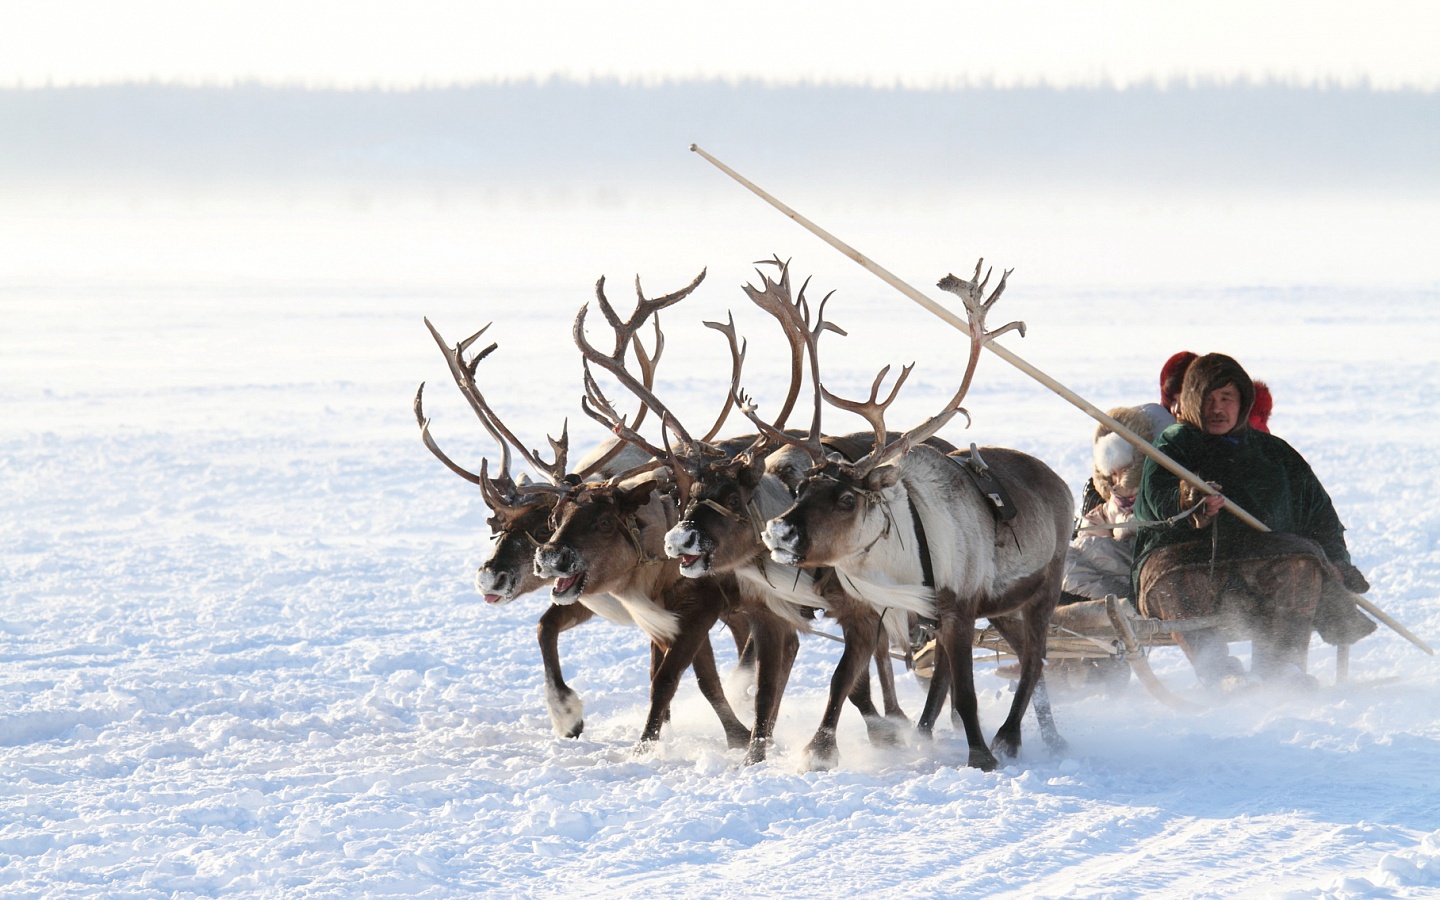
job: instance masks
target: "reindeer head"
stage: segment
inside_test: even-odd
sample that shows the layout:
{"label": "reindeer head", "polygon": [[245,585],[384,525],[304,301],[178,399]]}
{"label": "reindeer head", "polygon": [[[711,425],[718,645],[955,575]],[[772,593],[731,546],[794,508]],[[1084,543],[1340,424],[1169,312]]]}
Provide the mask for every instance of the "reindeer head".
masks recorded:
{"label": "reindeer head", "polygon": [[[823,300],[818,320],[813,323],[803,284],[797,296],[792,296],[788,264],[777,257],[756,264],[778,268],[778,281],[759,268],[760,286],[744,285],[746,296],[779,323],[790,347],[791,379],[785,400],[774,422],[760,422],[749,399],[738,390],[739,360],[743,354],[737,354],[732,320],[728,328],[706,323],[728,333],[736,365],[731,394],[762,429],[757,439],[744,438],[718,445],[671,454],[681,488],[681,522],[666,535],[666,554],[681,561],[683,575],[696,578],[717,571],[732,571],[766,552],[761,538],[762,518],[790,504],[790,493],[781,481],[767,474],[766,453],[777,445],[769,433],[781,433],[803,385],[806,351],[825,329],[844,333],[823,320]],[[792,432],[788,436],[798,440],[805,435]]]}
{"label": "reindeer head", "polygon": [[746,449],[732,456],[727,456],[690,469],[688,493],[681,498],[680,521],[665,535],[665,553],[681,561],[681,574],[694,578],[714,572],[730,571],[754,559],[757,554],[765,552],[760,537],[760,520],[755,509],[755,494],[765,476],[764,444],[747,442]]}
{"label": "reindeer head", "polygon": [[475,584],[487,603],[494,605],[507,603],[522,595],[540,589],[545,582],[532,574],[535,549],[550,537],[549,517],[558,497],[557,493],[537,489],[523,480],[518,484],[507,478],[496,480],[488,478],[486,461],[482,460],[480,479],[481,492],[493,514],[486,520],[491,529],[492,551],[476,573]]}
{"label": "reindeer head", "polygon": [[[968,282],[949,274],[938,286],[961,296],[969,316],[970,354],[960,387],[938,414],[902,435],[893,436],[885,429],[884,414],[911,372],[911,366],[904,367],[884,401],[878,397],[890,367],[883,368],[874,380],[868,400],[852,401],[835,396],[816,381],[816,420],[818,424],[820,399],[861,416],[871,425],[874,436],[871,452],[852,463],[825,451],[818,438],[818,427],[813,429],[810,441],[785,441],[810,457],[811,465],[796,487],[796,500],[790,509],[768,522],[763,537],[776,562],[810,567],[837,564],[870,548],[893,528],[889,504],[900,478],[899,461],[916,446],[934,436],[952,417],[965,411],[959,405],[969,389],[984,341],[1012,329],[1023,331],[1022,323],[1012,323],[992,333],[985,331],[984,316],[1003,292],[1010,271],[1006,271],[988,299],[983,296],[990,273],[981,281],[982,259]],[[794,455],[787,465],[795,469]],[[750,415],[746,403],[740,409]],[[812,360],[816,345],[811,341]]]}
{"label": "reindeer head", "polygon": [[559,500],[550,516],[551,537],[535,551],[534,570],[536,577],[553,580],[552,601],[564,603],[573,602],[585,593],[617,592],[627,585],[639,567],[654,560],[659,549],[659,528],[640,514],[649,503],[662,501],[654,495],[661,479],[654,474],[628,486],[617,479],[602,484],[582,486]]}

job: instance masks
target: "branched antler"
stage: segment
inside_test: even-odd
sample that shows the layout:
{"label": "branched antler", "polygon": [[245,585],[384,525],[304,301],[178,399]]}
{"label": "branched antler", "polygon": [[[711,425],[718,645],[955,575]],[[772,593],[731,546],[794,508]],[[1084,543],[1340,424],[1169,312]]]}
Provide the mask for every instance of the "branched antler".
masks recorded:
{"label": "branched antler", "polygon": [[604,294],[605,277],[601,275],[596,284],[597,303],[615,335],[615,348],[610,357],[617,364],[623,363],[623,355],[638,328],[648,319],[661,310],[677,303],[694,291],[705,278],[707,270],[703,269],[693,281],[682,289],[658,298],[648,299],[644,296],[639,275],[635,280],[637,306],[629,319],[622,322]]}
{"label": "branched antler", "polygon": [[[513,446],[531,466],[553,484],[562,483],[566,473],[568,450],[568,422],[562,428],[562,435],[558,440],[547,435],[554,457],[553,462],[545,463],[540,457],[538,451],[530,450],[504,424],[486,400],[476,381],[475,375],[478,364],[499,346],[494,343],[467,362],[464,356],[465,351],[489,328],[488,324],[474,335],[450,347],[427,317],[425,323],[445,358],[456,384],[486,428],[501,446],[502,458],[500,478],[510,478],[510,459],[509,448]],[[422,421],[422,436],[427,431]]]}
{"label": "branched antler", "polygon": [[908,378],[914,367],[914,363],[904,366],[885,401],[878,401],[878,394],[881,386],[890,369],[889,365],[882,368],[872,383],[872,388],[868,400],[864,401],[847,400],[836,395],[821,387],[821,392],[827,402],[836,407],[859,415],[870,425],[875,434],[875,448],[880,448],[886,445],[887,430],[884,421],[884,413],[895,400],[899,390]]}
{"label": "branched antler", "polygon": [[985,331],[985,316],[1004,291],[1011,270],[1005,270],[997,286],[987,299],[983,295],[992,270],[987,270],[985,278],[980,280],[983,258],[978,261],[973,278],[965,282],[950,273],[938,283],[939,287],[960,296],[967,312],[971,345],[964,376],[958,389],[938,414],[888,444],[884,442],[883,414],[911,369],[906,367],[892,390],[890,397],[882,403],[876,403],[879,386],[889,367],[884,368],[875,381],[869,402],[844,405],[826,391],[825,396],[831,403],[861,414],[876,431],[876,449],[849,467],[858,476],[862,477],[890,459],[908,452],[910,448],[935,435],[941,428],[958,414],[965,414],[968,426],[969,416],[960,405],[970,388],[982,348],[986,342],[1015,329],[1024,337],[1025,327],[1023,322],[1012,322],[992,332]]}
{"label": "branched antler", "polygon": [[994,331],[985,331],[985,316],[1004,291],[1008,277],[1014,269],[1004,270],[1000,281],[988,299],[981,299],[994,267],[987,269],[984,279],[980,281],[980,271],[983,266],[983,258],[979,258],[972,279],[965,281],[950,273],[936,284],[940,289],[959,295],[969,315],[972,337],[977,331],[984,342],[1013,330],[1018,331],[1023,339],[1026,331],[1026,325],[1020,321],[1011,322]]}
{"label": "branched antler", "polygon": [[[773,424],[759,419],[756,403],[747,395],[736,392],[742,411],[760,431],[773,441],[803,448],[816,462],[824,458],[826,452],[819,441],[822,404],[818,364],[818,339],[826,330],[845,336],[845,331],[824,319],[824,308],[834,292],[827,293],[820,303],[813,321],[805,291],[809,283],[808,277],[797,295],[792,299],[788,263],[776,255],[770,260],[757,261],[756,265],[773,265],[781,271],[778,282],[759,270],[762,287],[742,286],[748,297],[761,309],[778,320],[791,347],[791,384],[785,401]],[[798,397],[802,385],[804,360],[808,351],[814,398],[812,421],[807,439],[796,439],[784,433],[784,425]]]}
{"label": "branched antler", "polygon": [[[628,442],[652,454],[668,458],[672,455],[656,447],[639,433],[638,427],[646,411],[652,409],[660,416],[667,446],[669,433],[673,433],[687,448],[713,439],[727,418],[733,402],[728,391],[719,418],[699,442],[694,441],[677,416],[654,393],[654,365],[664,341],[656,313],[689,295],[706,276],[703,270],[687,287],[663,297],[647,301],[636,277],[637,309],[628,321],[621,321],[603,292],[604,277],[597,282],[597,302],[616,336],[614,353],[604,355],[586,340],[584,327],[588,304],[578,312],[572,332],[576,345],[581,351],[585,372],[585,396],[581,405],[586,414]],[[604,394],[591,369],[592,363],[610,373],[642,403],[634,424],[627,423]],[[738,338],[732,316],[726,324],[706,321],[705,325],[726,335],[732,358],[732,392],[739,379],[746,348]],[[648,316],[656,316],[656,354],[648,359],[640,342],[632,340],[636,329]],[[624,351],[633,342],[641,376],[638,381],[625,365]]]}
{"label": "branched antler", "polygon": [[[578,311],[572,330],[572,337],[582,355],[585,373],[586,398],[582,400],[582,408],[591,418],[604,424],[626,440],[630,440],[630,436],[621,433],[621,429],[634,433],[603,394],[590,369],[592,362],[612,375],[647,407],[654,410],[668,425],[676,430],[677,436],[687,443],[691,441],[690,436],[673,414],[655,394],[627,370],[621,361],[600,352],[589,343],[584,334],[585,318],[589,308],[587,303]],[[643,448],[652,453],[653,448],[646,441]]]}
{"label": "branched antler", "polygon": [[730,388],[727,392],[722,410],[709,431],[700,439],[703,444],[712,441],[723,426],[734,404],[734,396],[739,387],[740,378],[748,344],[742,339],[738,338],[732,314],[727,314],[727,323],[723,324],[705,320],[704,325],[723,334],[727,339],[732,361],[732,378]]}

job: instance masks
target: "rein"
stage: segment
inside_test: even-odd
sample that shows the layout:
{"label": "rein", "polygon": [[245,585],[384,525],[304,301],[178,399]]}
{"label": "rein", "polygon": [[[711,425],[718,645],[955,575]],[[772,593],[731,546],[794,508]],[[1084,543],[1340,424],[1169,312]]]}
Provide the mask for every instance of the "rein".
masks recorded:
{"label": "rein", "polygon": [[637,565],[644,566],[653,565],[668,562],[670,558],[662,556],[652,556],[645,549],[641,540],[638,516],[633,515],[624,520],[622,531],[631,542],[637,556]]}
{"label": "rein", "polygon": [[1113,531],[1124,531],[1137,530],[1141,528],[1168,527],[1176,525],[1200,509],[1204,504],[1203,500],[1191,507],[1163,520],[1156,521],[1133,519],[1126,522],[1114,525],[1091,525],[1083,526],[1077,529],[1077,533],[1101,533]]}

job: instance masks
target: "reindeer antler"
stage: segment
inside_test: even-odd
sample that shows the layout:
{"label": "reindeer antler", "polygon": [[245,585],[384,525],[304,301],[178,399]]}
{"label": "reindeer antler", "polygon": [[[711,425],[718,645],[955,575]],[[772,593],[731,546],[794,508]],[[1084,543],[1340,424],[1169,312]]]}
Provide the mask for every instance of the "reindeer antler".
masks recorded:
{"label": "reindeer antler", "polygon": [[[597,299],[604,315],[616,334],[615,351],[608,356],[601,353],[585,339],[584,326],[588,305],[579,310],[573,329],[573,337],[584,361],[586,395],[581,404],[585,413],[627,441],[654,455],[670,456],[639,435],[638,426],[646,410],[653,409],[662,419],[662,432],[673,432],[686,447],[697,444],[675,414],[654,394],[654,360],[663,344],[663,333],[656,318],[656,355],[648,360],[638,340],[634,342],[642,379],[638,382],[624,365],[623,352],[632,339],[636,328],[645,318],[689,295],[707,274],[703,270],[690,285],[664,297],[651,300],[645,299],[637,276],[636,286],[639,299],[636,311],[628,322],[622,322],[604,295],[604,277],[597,282]],[[745,347],[737,336],[732,316],[727,323],[705,322],[706,326],[725,334],[730,347],[732,362],[732,390],[728,392],[719,417],[699,443],[708,442],[719,432],[733,404],[731,396],[743,366]],[[611,373],[621,384],[642,402],[634,424],[627,423],[604,394],[590,368],[592,363]]]}
{"label": "reindeer antler", "polygon": [[974,275],[969,281],[962,281],[950,273],[938,283],[939,287],[960,296],[967,311],[971,346],[964,375],[958,389],[938,414],[888,444],[884,440],[886,432],[883,423],[883,415],[908,375],[911,367],[905,367],[886,401],[876,404],[876,397],[880,384],[889,368],[882,369],[872,388],[870,400],[865,403],[839,402],[827,391],[824,396],[831,403],[861,414],[876,431],[876,449],[849,467],[857,476],[862,477],[895,456],[902,455],[912,447],[933,436],[957,414],[965,414],[968,424],[969,416],[960,405],[971,385],[983,344],[1000,335],[1016,329],[1024,337],[1025,327],[1023,322],[1012,322],[992,332],[985,330],[985,316],[1004,291],[1011,270],[1005,270],[998,284],[987,300],[983,292],[993,270],[987,270],[984,280],[979,279],[983,263],[983,257],[977,263]]}
{"label": "reindeer antler", "polygon": [[734,396],[739,387],[739,382],[747,347],[747,343],[742,339],[738,339],[732,313],[727,313],[727,324],[709,321],[702,322],[706,327],[714,329],[726,336],[732,360],[732,377],[730,389],[726,394],[724,405],[719,415],[709,431],[701,439],[701,443],[708,443],[718,434],[735,402]]}
{"label": "reindeer antler", "polygon": [[[809,279],[802,284],[799,294],[792,298],[790,287],[789,263],[775,256],[770,260],[756,261],[756,265],[773,265],[781,271],[778,282],[757,268],[762,285],[759,289],[749,284],[742,286],[747,295],[757,306],[778,320],[791,347],[791,384],[780,413],[772,424],[758,418],[756,403],[747,393],[735,393],[742,411],[762,433],[774,442],[800,447],[817,463],[825,458],[825,451],[819,440],[822,404],[818,364],[818,339],[826,330],[845,336],[845,331],[824,319],[824,308],[834,292],[827,293],[820,303],[813,321],[805,293]],[[804,359],[808,351],[814,399],[812,420],[807,438],[797,439],[783,432],[784,424],[796,401],[802,384]]]}
{"label": "reindeer antler", "polygon": [[[425,323],[445,358],[456,384],[486,428],[501,446],[502,457],[500,478],[510,478],[510,458],[509,449],[512,445],[531,466],[553,484],[561,484],[566,474],[568,450],[568,421],[562,428],[562,435],[558,440],[547,435],[554,457],[553,462],[547,463],[540,459],[538,452],[527,448],[504,424],[486,400],[475,379],[477,365],[499,346],[494,343],[467,362],[464,357],[465,351],[489,328],[489,324],[470,337],[450,347],[427,317]],[[422,420],[422,435],[427,431]]]}

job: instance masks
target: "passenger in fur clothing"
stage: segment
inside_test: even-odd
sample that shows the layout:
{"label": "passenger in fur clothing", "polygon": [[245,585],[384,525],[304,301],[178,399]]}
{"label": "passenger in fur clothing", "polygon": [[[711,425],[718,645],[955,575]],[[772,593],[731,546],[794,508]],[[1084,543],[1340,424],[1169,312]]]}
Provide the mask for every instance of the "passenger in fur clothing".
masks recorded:
{"label": "passenger in fur clothing", "polygon": [[[1123,598],[1132,596],[1130,572],[1133,558],[1134,531],[1121,527],[1133,518],[1133,503],[1140,484],[1141,455],[1133,446],[1105,425],[1097,425],[1092,445],[1093,467],[1091,482],[1097,501],[1081,517],[1080,526],[1067,552],[1062,603],[1104,598],[1111,593]],[[1119,407],[1107,411],[1108,415],[1149,443],[1174,420],[1158,403],[1138,407]]]}
{"label": "passenger in fur clothing", "polygon": [[1224,687],[1244,678],[1243,666],[1228,653],[1227,639],[1252,640],[1252,676],[1314,684],[1303,672],[1312,627],[1329,643],[1352,643],[1376,627],[1355,609],[1354,594],[1368,590],[1368,583],[1351,562],[1338,514],[1307,462],[1286,441],[1250,427],[1247,419],[1256,398],[1253,382],[1235,359],[1212,353],[1192,361],[1186,372],[1179,402],[1179,421],[1161,434],[1155,446],[1273,529],[1269,532],[1255,531],[1234,516],[1222,514],[1223,498],[1205,496],[1147,458],[1134,510],[1138,519],[1165,520],[1200,502],[1199,511],[1177,526],[1140,529],[1132,574],[1142,614],[1165,619],[1220,615],[1221,627],[1176,635],[1204,684]]}

